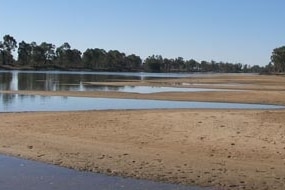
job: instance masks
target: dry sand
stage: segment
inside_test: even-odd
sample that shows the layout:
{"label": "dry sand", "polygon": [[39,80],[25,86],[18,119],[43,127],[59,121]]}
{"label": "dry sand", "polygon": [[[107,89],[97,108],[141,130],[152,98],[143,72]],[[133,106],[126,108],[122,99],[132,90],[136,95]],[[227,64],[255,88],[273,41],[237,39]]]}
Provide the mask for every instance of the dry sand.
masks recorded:
{"label": "dry sand", "polygon": [[[6,154],[47,162],[75,169],[106,173],[112,175],[129,176],[137,178],[193,185],[217,187],[223,189],[285,189],[285,110],[195,110],[181,109],[177,110],[138,110],[62,112],[14,113],[0,113],[0,152]],[[224,92],[180,93],[135,94],[99,92],[32,92],[22,91],[21,94],[64,95],[100,97],[111,97],[188,100],[213,101],[246,102],[280,104],[285,105],[284,94],[285,78],[281,76],[239,76],[224,75],[213,77],[148,81],[144,85],[156,83],[156,85],[179,85],[183,83],[202,84],[216,84],[223,88],[222,84],[245,83],[244,90],[250,86],[250,91]],[[242,89],[240,85],[232,87]],[[4,92],[8,93],[20,93],[18,92]],[[128,82],[133,84],[138,82]]]}

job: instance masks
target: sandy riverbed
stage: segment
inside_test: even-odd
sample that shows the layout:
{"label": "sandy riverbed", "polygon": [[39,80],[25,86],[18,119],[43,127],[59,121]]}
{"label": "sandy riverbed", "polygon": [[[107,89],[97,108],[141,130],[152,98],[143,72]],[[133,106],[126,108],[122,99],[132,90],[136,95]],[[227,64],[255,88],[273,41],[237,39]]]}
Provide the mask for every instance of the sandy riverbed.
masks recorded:
{"label": "sandy riverbed", "polygon": [[[107,173],[111,175],[118,175],[176,183],[205,186],[221,187],[225,189],[285,189],[285,110],[180,110],[141,110],[64,112],[18,113],[0,113],[0,152],[6,154],[52,163],[81,170]],[[111,97],[159,99],[240,102],[280,104],[285,105],[284,94],[285,78],[281,76],[223,76],[213,77],[148,81],[144,85],[154,84],[161,85],[181,85],[182,83],[200,85],[218,84],[222,89],[224,84],[248,84],[246,85],[233,85],[232,88],[251,91],[221,92],[134,94],[103,92],[33,92],[21,91],[22,94],[63,95],[99,97]],[[137,86],[136,82],[127,82]],[[5,93],[20,93],[18,92],[1,92]]]}

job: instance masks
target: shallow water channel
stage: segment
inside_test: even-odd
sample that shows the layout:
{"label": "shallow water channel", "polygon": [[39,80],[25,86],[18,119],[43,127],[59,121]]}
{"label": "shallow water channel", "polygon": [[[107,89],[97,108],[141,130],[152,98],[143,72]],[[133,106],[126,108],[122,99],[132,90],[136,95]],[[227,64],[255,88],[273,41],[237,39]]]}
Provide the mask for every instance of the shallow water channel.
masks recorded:
{"label": "shallow water channel", "polygon": [[13,94],[0,94],[0,112],[13,112],[36,111],[71,111],[94,110],[128,110],[133,109],[137,110],[142,109],[177,109],[181,108],[186,109],[284,109],[284,106],[272,105],[253,104],[231,103],[205,102],[174,101],[152,100],[130,99],[106,98],[73,97],[53,96],[25,95]]}
{"label": "shallow water channel", "polygon": [[110,176],[87,172],[81,172],[56,166],[17,158],[0,155],[0,190],[56,190],[54,189],[62,190],[116,190],[120,189],[127,190],[188,190],[204,190],[210,188],[203,188],[178,185],[162,183],[144,180],[138,180],[134,179]]}

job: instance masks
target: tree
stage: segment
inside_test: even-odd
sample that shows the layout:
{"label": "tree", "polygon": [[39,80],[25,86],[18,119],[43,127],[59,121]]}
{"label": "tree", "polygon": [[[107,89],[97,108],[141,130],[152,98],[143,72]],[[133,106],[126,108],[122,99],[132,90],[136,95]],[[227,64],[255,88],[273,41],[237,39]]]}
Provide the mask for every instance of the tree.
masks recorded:
{"label": "tree", "polygon": [[233,72],[238,73],[242,72],[242,67],[244,66],[240,63],[236,63],[235,65],[234,63],[234,68]]}
{"label": "tree", "polygon": [[175,59],[172,65],[173,65],[173,68],[171,68],[175,71],[181,71],[185,69],[185,62],[183,58],[181,57],[179,57]]}
{"label": "tree", "polygon": [[18,52],[18,62],[22,65],[27,65],[31,63],[32,57],[32,45],[27,43],[24,41],[23,41],[19,43]]}
{"label": "tree", "polygon": [[17,43],[15,39],[13,39],[15,38],[9,35],[5,35],[3,38],[4,42],[3,40],[3,45],[4,49],[8,51],[10,54],[12,50],[13,52],[17,46]]}
{"label": "tree", "polygon": [[245,73],[247,73],[249,69],[249,65],[245,64],[246,65],[243,65],[242,71]]}
{"label": "tree", "polygon": [[53,44],[49,43],[43,42],[39,45],[36,44],[36,42],[32,42],[31,45],[32,50],[31,57],[31,61],[34,66],[37,65],[37,66],[50,65],[54,64],[55,57],[55,47]]}
{"label": "tree", "polygon": [[147,71],[154,72],[161,72],[161,66],[163,66],[163,59],[161,55],[153,55],[146,58],[146,60],[144,62],[144,66]]}
{"label": "tree", "polygon": [[108,70],[121,71],[125,70],[126,66],[125,58],[126,56],[125,54],[120,52],[117,50],[110,50],[109,52],[108,50],[106,62]]}
{"label": "tree", "polygon": [[[240,63],[218,62],[213,61],[209,62],[205,61],[198,62],[192,59],[188,60],[184,60],[181,56],[174,59],[162,58],[162,55],[153,55],[146,58],[142,66],[142,59],[134,54],[128,55],[117,50],[111,50],[107,52],[103,49],[96,48],[94,49],[88,49],[82,54],[78,49],[71,49],[70,43],[66,42],[57,48],[52,43],[43,42],[38,46],[36,42],[28,43],[23,41],[19,43],[18,54],[18,63],[23,66],[28,65],[34,66],[36,68],[40,67],[49,68],[84,68],[101,71],[140,71],[141,69],[152,72],[222,72],[245,72],[270,71],[274,70],[277,72],[285,72],[285,46],[274,49],[271,58],[271,62],[269,66],[263,67],[255,66],[251,68],[249,65],[243,65]],[[10,35],[5,35],[0,43],[0,64],[8,65],[14,63],[12,51],[15,51],[17,44],[16,40]]]}
{"label": "tree", "polygon": [[274,72],[274,67],[272,63],[273,62],[269,62],[269,64],[265,66],[264,71],[262,72],[266,73],[270,73]]}
{"label": "tree", "polygon": [[64,44],[56,49],[56,57],[57,61],[56,62],[60,65],[67,66],[65,67],[72,66],[76,66],[81,65],[81,52],[79,50],[75,49],[71,49],[71,47],[66,41]]}
{"label": "tree", "polygon": [[84,66],[90,69],[92,69],[93,63],[93,50],[91,49],[87,49],[83,54],[82,61]]}
{"label": "tree", "polygon": [[81,55],[82,55],[81,51],[80,51],[76,49],[73,49],[69,50],[65,53],[67,53],[67,60],[69,63],[70,64],[73,66],[78,66],[82,65],[82,60]]}
{"label": "tree", "polygon": [[90,69],[103,70],[106,68],[106,54],[107,54],[105,50],[104,49],[100,49],[97,48],[93,49],[87,49],[83,54],[82,58],[82,62],[84,66]]}
{"label": "tree", "polygon": [[186,71],[191,72],[198,72],[200,67],[200,63],[193,59],[191,59],[185,62],[186,67]]}
{"label": "tree", "polygon": [[207,72],[212,71],[209,69],[210,65],[209,67],[210,63],[206,61],[201,61],[201,71],[203,72]]}
{"label": "tree", "polygon": [[42,65],[45,63],[45,57],[44,53],[45,53],[42,47],[37,45],[37,43],[36,42],[32,42],[31,44],[32,50],[31,58],[31,62],[34,66],[37,65],[37,66]]}
{"label": "tree", "polygon": [[164,58],[163,61],[163,65],[159,68],[164,72],[170,72],[171,71],[171,67],[173,63],[173,61],[175,60],[171,59]]}
{"label": "tree", "polygon": [[136,71],[140,69],[142,65],[142,59],[138,56],[134,55],[136,54],[132,54],[130,55],[125,58],[126,60],[126,70],[131,71]]}
{"label": "tree", "polygon": [[275,48],[272,53],[271,60],[274,65],[275,71],[278,72],[285,72],[285,46],[281,46],[283,47]]}
{"label": "tree", "polygon": [[3,42],[0,42],[0,47],[1,57],[2,61],[1,59],[3,65],[7,65],[13,63],[14,59],[13,58],[12,51],[14,51],[17,46],[17,43],[13,36],[7,35],[5,35],[3,38]]}
{"label": "tree", "polygon": [[42,49],[44,54],[45,60],[44,64],[48,63],[51,64],[52,64],[54,59],[55,59],[55,45],[54,45],[50,43],[43,42],[43,44],[42,42],[40,46]]}
{"label": "tree", "polygon": [[264,68],[258,65],[253,65],[250,69],[251,72],[254,73],[261,73],[264,69]]}

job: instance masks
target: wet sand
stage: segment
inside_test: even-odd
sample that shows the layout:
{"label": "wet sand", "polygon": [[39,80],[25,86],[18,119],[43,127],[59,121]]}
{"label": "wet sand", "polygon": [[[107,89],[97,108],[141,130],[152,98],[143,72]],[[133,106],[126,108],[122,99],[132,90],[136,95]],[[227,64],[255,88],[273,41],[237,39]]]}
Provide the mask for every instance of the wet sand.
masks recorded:
{"label": "wet sand", "polygon": [[[0,153],[42,161],[76,169],[136,178],[191,185],[218,187],[222,189],[285,189],[285,110],[195,110],[180,109],[176,110],[137,110],[64,112],[12,113],[0,113]],[[210,83],[223,84],[244,83],[244,89],[251,91],[224,92],[166,93],[146,94],[102,92],[34,92],[20,91],[23,94],[61,95],[100,97],[188,100],[279,104],[285,105],[284,83],[285,78],[281,76],[232,76],[228,75],[210,79],[209,77],[193,82],[198,78],[147,81],[159,85],[179,85],[184,83],[206,84]],[[242,89],[240,85],[232,87]],[[8,93],[20,93],[18,92],[4,92]]]}

